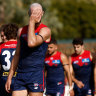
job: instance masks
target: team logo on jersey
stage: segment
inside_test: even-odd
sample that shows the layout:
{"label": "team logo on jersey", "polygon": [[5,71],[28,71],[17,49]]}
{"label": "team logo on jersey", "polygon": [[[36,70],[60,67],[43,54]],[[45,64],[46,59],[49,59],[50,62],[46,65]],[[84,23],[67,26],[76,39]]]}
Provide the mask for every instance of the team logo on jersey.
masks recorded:
{"label": "team logo on jersey", "polygon": [[80,61],[77,60],[72,63],[75,64],[76,64]]}
{"label": "team logo on jersey", "polygon": [[34,89],[38,89],[39,85],[38,83],[34,83]]}
{"label": "team logo on jersey", "polygon": [[46,63],[50,63],[50,61],[48,60],[46,61],[44,62]]}
{"label": "team logo on jersey", "polygon": [[82,59],[82,57],[79,57],[79,59]]}
{"label": "team logo on jersey", "polygon": [[91,89],[89,90],[88,91],[88,95],[91,95],[92,93]]}
{"label": "team logo on jersey", "polygon": [[85,62],[90,62],[90,59],[88,58],[84,58],[86,59],[82,59],[83,64]]}
{"label": "team logo on jersey", "polygon": [[57,92],[56,96],[60,96],[60,92]]}
{"label": "team logo on jersey", "polygon": [[59,64],[60,64],[60,60],[53,60],[52,63]]}
{"label": "team logo on jersey", "polygon": [[52,60],[53,60],[53,57],[49,58]]}
{"label": "team logo on jersey", "polygon": [[57,85],[61,85],[62,83],[63,82],[58,82]]}

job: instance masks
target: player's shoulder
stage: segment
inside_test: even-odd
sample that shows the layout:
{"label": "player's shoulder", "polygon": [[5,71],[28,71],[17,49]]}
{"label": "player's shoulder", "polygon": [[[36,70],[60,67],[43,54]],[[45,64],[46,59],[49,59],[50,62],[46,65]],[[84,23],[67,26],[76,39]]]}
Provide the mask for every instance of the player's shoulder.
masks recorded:
{"label": "player's shoulder", "polygon": [[61,58],[67,58],[67,55],[61,52],[58,52],[58,54],[59,54]]}
{"label": "player's shoulder", "polygon": [[43,31],[47,33],[49,32],[50,34],[51,30],[47,25],[46,25],[42,23],[41,23],[39,27],[40,27],[41,31]]}
{"label": "player's shoulder", "polygon": [[86,53],[92,53],[88,50],[85,50]]}
{"label": "player's shoulder", "polygon": [[5,42],[1,44],[0,47],[2,47],[8,43],[6,42]]}
{"label": "player's shoulder", "polygon": [[3,43],[5,42],[0,42],[0,47]]}
{"label": "player's shoulder", "polygon": [[56,54],[59,55],[60,53],[60,55],[64,53],[61,52],[59,51],[58,50]]}
{"label": "player's shoulder", "polygon": [[23,35],[26,31],[27,33],[28,27],[28,25],[26,25],[24,26],[20,28],[19,27],[18,34],[19,38],[20,37],[22,33]]}
{"label": "player's shoulder", "polygon": [[1,49],[6,48],[15,48],[17,44],[17,43],[16,39],[15,41],[8,41],[0,45],[0,47]]}
{"label": "player's shoulder", "polygon": [[82,54],[88,56],[92,53],[88,50],[84,50],[84,54]]}
{"label": "player's shoulder", "polygon": [[50,33],[51,31],[52,30],[48,27],[45,27],[41,28],[41,31],[45,31]]}
{"label": "player's shoulder", "polygon": [[1,50],[5,48],[7,48],[7,43],[5,42],[6,43],[2,43],[0,46],[0,52],[1,54]]}

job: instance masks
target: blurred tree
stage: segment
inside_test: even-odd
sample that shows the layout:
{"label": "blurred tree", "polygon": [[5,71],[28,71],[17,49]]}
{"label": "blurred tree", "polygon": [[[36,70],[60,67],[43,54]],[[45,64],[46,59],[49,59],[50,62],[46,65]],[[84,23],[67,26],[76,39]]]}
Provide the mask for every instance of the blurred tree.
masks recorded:
{"label": "blurred tree", "polygon": [[68,39],[76,37],[89,38],[96,38],[96,19],[96,4],[94,0],[0,0],[0,25],[3,24],[11,22],[16,23],[20,26],[20,27],[25,25],[28,24],[29,17],[28,15],[29,5],[34,2],[38,2],[38,3],[42,4],[44,11],[45,11],[44,16],[42,19],[42,20],[44,23],[45,24],[51,28],[52,32],[52,36],[58,39]]}
{"label": "blurred tree", "polygon": [[63,30],[62,30],[59,32],[58,39],[68,39],[76,37],[89,38],[96,38],[96,27],[95,29],[96,21],[96,4],[91,1],[93,0],[88,1],[88,2],[85,0],[65,0],[65,2],[61,1],[63,0],[55,1],[57,0],[52,0],[52,8],[55,10],[57,10],[57,15],[58,17],[60,22],[63,23]]}
{"label": "blurred tree", "polygon": [[18,20],[21,20],[21,23],[24,23],[23,16],[25,11],[23,9],[22,0],[1,0],[3,1],[0,0],[0,16],[1,14],[0,18],[1,22],[0,23],[4,23],[2,24],[11,22],[18,23],[19,25],[20,21]]}

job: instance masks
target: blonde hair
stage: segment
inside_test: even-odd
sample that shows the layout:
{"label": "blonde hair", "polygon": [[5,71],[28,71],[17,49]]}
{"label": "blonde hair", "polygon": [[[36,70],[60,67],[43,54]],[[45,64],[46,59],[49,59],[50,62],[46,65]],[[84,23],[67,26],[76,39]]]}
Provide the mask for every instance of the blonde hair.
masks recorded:
{"label": "blonde hair", "polygon": [[43,8],[42,8],[41,4],[37,3],[32,3],[29,8],[29,9],[28,13],[30,17],[31,13],[31,8],[33,7],[37,7],[37,6],[41,8],[43,12]]}

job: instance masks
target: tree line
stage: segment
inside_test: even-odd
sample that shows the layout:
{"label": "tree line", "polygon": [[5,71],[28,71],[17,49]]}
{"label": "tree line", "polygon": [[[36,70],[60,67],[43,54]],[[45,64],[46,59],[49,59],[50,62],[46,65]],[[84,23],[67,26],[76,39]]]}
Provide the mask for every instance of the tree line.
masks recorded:
{"label": "tree line", "polygon": [[10,22],[18,24],[19,26],[20,27],[25,25],[28,24],[29,17],[28,15],[29,5],[34,2],[38,2],[38,3],[42,4],[44,11],[45,11],[44,16],[42,20],[44,23],[45,24],[51,28],[52,32],[52,36],[58,39],[71,39],[75,37],[90,38],[96,38],[96,3],[91,0],[0,0],[0,25],[7,23],[11,23]]}

